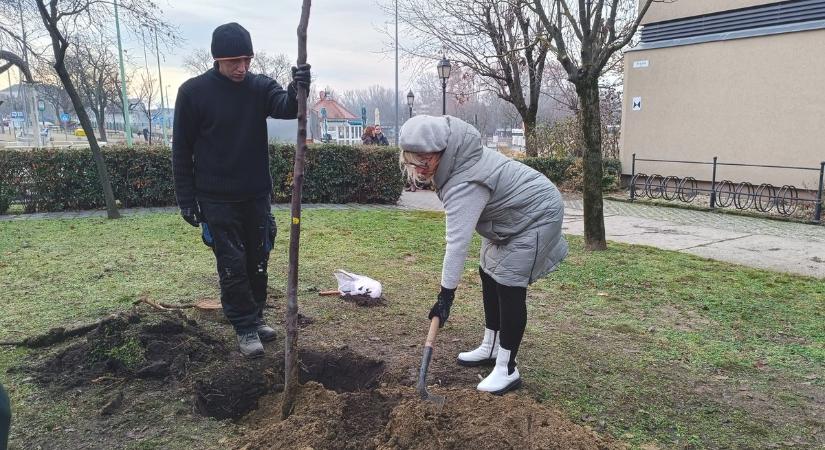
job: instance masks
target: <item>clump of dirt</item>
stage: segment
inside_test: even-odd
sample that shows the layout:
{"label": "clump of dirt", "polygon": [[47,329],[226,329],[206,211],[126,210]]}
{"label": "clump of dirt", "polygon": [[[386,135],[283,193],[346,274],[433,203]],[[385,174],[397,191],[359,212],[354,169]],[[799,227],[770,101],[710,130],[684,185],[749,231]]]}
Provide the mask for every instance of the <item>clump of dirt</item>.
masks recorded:
{"label": "clump of dirt", "polygon": [[300,328],[304,328],[314,323],[315,323],[315,319],[309,316],[306,316],[300,313],[298,313],[298,327]]}
{"label": "clump of dirt", "polygon": [[386,298],[383,296],[377,298],[373,298],[368,295],[342,295],[338,296],[343,300],[354,304],[360,307],[371,307],[386,306]]}
{"label": "clump of dirt", "polygon": [[[219,419],[237,419],[257,408],[259,399],[266,394],[283,391],[284,363],[283,352],[252,360],[244,360],[234,356],[224,365],[211,369],[208,376],[195,381],[194,392],[195,409],[199,414]],[[360,391],[375,388],[385,370],[384,362],[366,358],[353,352],[347,346],[331,352],[320,352],[302,349],[299,353],[299,381],[303,383],[313,381],[321,384],[327,389],[340,393]]]}
{"label": "clump of dirt", "polygon": [[201,329],[198,324],[179,311],[159,313],[140,313],[132,311],[103,321],[87,335],[84,341],[72,345],[30,368],[40,383],[62,388],[69,388],[90,383],[103,377],[182,380],[196,367],[207,365],[225,355],[226,349],[224,344]]}
{"label": "clump of dirt", "polygon": [[529,399],[514,395],[498,397],[467,390],[441,390],[440,394],[446,394],[447,400],[443,407],[420,400],[412,389],[386,388],[368,392],[336,394],[315,383],[308,383],[301,388],[294,413],[282,422],[274,409],[280,404],[279,396],[267,399],[266,406],[249,417],[251,429],[238,445],[244,449],[328,448],[349,449],[447,449],[472,448],[477,450],[509,448],[540,449],[604,449],[623,448],[618,444],[600,437],[589,429],[576,425],[554,410]]}
{"label": "clump of dirt", "polygon": [[471,448],[476,450],[509,448],[532,449],[599,449],[620,448],[615,443],[605,440],[590,430],[575,424],[558,412],[531,399],[512,394],[502,397],[466,390],[449,390],[441,393],[446,394],[446,402],[443,408],[415,398],[408,398],[392,411],[389,421],[382,434],[374,440],[377,448],[429,449],[438,448]]}

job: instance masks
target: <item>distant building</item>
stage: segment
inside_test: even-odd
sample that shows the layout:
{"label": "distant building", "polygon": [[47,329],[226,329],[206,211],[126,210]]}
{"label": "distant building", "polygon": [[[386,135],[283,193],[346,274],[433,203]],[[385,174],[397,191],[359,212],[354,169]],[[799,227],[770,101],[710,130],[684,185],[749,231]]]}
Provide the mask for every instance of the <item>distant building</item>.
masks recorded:
{"label": "distant building", "polygon": [[[825,0],[681,0],[676,2],[654,2],[643,20],[639,45],[625,53],[621,148],[623,172],[630,174],[633,153],[640,158],[712,162],[717,155],[719,162],[816,167],[825,159],[825,90],[822,83],[825,70]],[[734,182],[770,183],[776,186],[793,185],[801,189],[817,189],[819,175],[816,171],[720,166],[717,180],[730,180]],[[711,181],[712,166],[643,161],[635,166],[638,173],[696,177],[700,181]]]}
{"label": "distant building", "polygon": [[364,128],[362,120],[339,103],[327,92],[321,91],[319,100],[310,108],[309,126],[308,135],[314,141],[319,142],[323,141],[344,144],[360,144]]}

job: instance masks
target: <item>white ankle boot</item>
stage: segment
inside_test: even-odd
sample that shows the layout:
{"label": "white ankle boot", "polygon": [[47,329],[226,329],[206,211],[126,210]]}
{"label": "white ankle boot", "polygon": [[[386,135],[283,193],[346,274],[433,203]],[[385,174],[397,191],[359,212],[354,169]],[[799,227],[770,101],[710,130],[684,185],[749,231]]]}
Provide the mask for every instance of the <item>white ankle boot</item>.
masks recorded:
{"label": "white ankle boot", "polygon": [[483,340],[480,346],[474,350],[467,352],[463,352],[459,353],[457,361],[459,365],[470,367],[485,365],[493,365],[497,356],[499,347],[499,332],[485,328]]}
{"label": "white ankle boot", "polygon": [[489,392],[496,395],[501,395],[511,390],[517,389],[521,384],[520,376],[517,368],[514,368],[513,374],[509,374],[508,365],[510,358],[511,351],[500,347],[499,349],[495,365],[492,371],[477,387],[478,391]]}

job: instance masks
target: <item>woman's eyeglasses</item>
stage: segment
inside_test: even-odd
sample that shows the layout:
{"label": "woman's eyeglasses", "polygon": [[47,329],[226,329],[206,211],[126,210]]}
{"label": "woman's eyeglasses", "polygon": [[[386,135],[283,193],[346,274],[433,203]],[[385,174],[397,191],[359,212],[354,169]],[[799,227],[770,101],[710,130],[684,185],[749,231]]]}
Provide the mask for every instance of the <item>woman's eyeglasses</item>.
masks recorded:
{"label": "woman's eyeglasses", "polygon": [[429,157],[423,157],[421,162],[415,162],[409,161],[405,164],[412,166],[424,169],[428,169],[438,162],[440,160],[440,156],[431,156]]}

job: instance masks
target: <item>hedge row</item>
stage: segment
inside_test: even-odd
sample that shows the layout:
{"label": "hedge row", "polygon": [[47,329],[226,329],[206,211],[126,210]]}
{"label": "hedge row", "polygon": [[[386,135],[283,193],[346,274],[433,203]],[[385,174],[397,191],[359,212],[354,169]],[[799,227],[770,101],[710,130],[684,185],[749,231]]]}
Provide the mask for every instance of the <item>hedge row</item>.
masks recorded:
{"label": "hedge row", "polygon": [[[0,150],[0,213],[5,212],[12,200],[22,203],[25,212],[37,212],[94,209],[104,207],[102,191],[93,159],[89,149],[44,149],[28,151]],[[399,172],[396,150],[384,148],[368,148],[334,145],[308,146],[303,200],[312,203],[396,203],[403,189],[403,180]],[[171,151],[165,148],[137,147],[130,149],[123,147],[107,147],[103,152],[115,197],[123,207],[145,207],[174,205],[175,201],[171,162]],[[293,146],[280,145],[270,147],[274,201],[288,201],[291,196]]]}
{"label": "hedge row", "polygon": [[[102,191],[93,159],[89,149],[45,149],[29,151],[0,150],[0,215],[6,211],[11,200],[20,202],[26,212],[39,212],[104,208]],[[326,144],[308,146],[303,198],[307,203],[396,203],[405,184],[398,169],[397,149],[382,147],[356,147],[344,145]],[[145,207],[174,205],[175,201],[170,149],[141,146],[130,149],[115,146],[105,148],[104,154],[115,197],[123,207]],[[526,158],[521,161],[539,171],[563,188],[580,190],[582,181],[581,158]],[[288,202],[291,198],[293,145],[282,144],[270,147],[270,170],[273,181],[273,197],[276,202]],[[605,163],[604,188],[608,189],[616,186],[622,168],[618,160],[608,159]]]}

